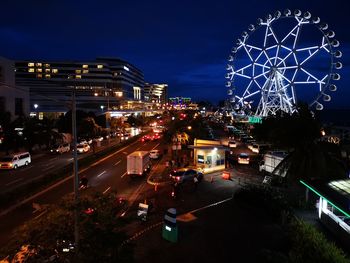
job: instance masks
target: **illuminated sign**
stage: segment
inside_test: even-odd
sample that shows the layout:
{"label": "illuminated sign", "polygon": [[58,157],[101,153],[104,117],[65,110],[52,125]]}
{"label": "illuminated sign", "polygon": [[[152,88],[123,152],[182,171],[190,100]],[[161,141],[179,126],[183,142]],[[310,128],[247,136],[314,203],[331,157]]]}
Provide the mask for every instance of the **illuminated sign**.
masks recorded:
{"label": "illuminated sign", "polygon": [[248,117],[248,122],[251,123],[262,123],[262,121],[261,117],[251,116]]}

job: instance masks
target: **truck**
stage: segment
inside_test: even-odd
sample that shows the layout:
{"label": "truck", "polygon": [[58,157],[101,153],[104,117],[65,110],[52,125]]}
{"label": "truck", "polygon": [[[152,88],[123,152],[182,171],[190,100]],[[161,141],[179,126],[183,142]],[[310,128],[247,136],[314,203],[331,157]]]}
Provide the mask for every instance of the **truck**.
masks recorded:
{"label": "truck", "polygon": [[276,167],[281,163],[288,154],[287,152],[283,151],[270,151],[265,154],[262,161],[260,162],[259,167],[259,171],[261,172],[265,172],[274,175],[278,175],[282,177],[285,177],[286,173],[286,171],[275,171]]}
{"label": "truck", "polygon": [[148,151],[135,151],[127,156],[127,174],[131,176],[142,176],[149,172],[151,167],[151,165]]}

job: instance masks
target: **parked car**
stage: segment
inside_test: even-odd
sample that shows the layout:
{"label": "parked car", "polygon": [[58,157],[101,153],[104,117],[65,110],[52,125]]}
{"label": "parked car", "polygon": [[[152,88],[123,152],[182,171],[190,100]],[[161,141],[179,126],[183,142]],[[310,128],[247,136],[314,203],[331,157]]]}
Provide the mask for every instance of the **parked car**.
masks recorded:
{"label": "parked car", "polygon": [[183,168],[179,168],[181,169],[178,169],[171,171],[170,175],[169,175],[174,182],[178,183],[182,183],[188,181],[193,181],[195,177],[197,178],[199,182],[203,179],[203,174],[193,169]]}
{"label": "parked car", "polygon": [[237,143],[234,141],[229,141],[228,146],[231,148],[236,148],[237,147]]}
{"label": "parked car", "polygon": [[104,138],[102,136],[98,136],[93,139],[101,142],[102,141],[103,141]]}
{"label": "parked car", "polygon": [[246,153],[240,153],[238,157],[238,163],[241,164],[249,164],[249,155]]}
{"label": "parked car", "polygon": [[152,159],[159,159],[160,157],[160,151],[158,150],[151,150],[150,153],[149,158]]}
{"label": "parked car", "polygon": [[21,153],[17,153],[9,156],[2,157],[0,160],[0,169],[16,169],[20,167],[21,166],[26,166],[30,164],[31,162],[31,156],[29,152],[25,152]]}
{"label": "parked car", "polygon": [[85,153],[89,151],[90,150],[90,146],[86,143],[87,144],[81,144],[77,145],[77,153]]}
{"label": "parked car", "polygon": [[78,145],[88,144],[87,140],[85,139],[79,139],[77,142]]}
{"label": "parked car", "polygon": [[70,144],[66,143],[62,144],[58,144],[52,147],[50,150],[51,153],[57,153],[61,154],[67,152],[71,151],[70,150]]}

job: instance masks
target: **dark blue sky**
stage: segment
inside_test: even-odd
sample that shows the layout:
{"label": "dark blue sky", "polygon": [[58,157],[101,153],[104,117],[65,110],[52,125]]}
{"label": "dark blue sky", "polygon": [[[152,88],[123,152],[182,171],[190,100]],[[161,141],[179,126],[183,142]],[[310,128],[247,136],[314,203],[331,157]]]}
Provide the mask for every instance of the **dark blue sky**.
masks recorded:
{"label": "dark blue sky", "polygon": [[268,14],[285,8],[307,10],[313,15],[318,16],[336,33],[336,38],[340,41],[343,54],[342,62],[344,67],[341,73],[342,79],[337,82],[338,91],[332,94],[332,101],[324,105],[333,108],[348,106],[350,74],[349,64],[350,38],[349,6],[346,6],[347,1],[283,0],[268,1],[254,0],[235,1],[231,0],[203,1],[154,1],[150,0],[126,1],[106,0],[86,1],[71,0],[49,1],[36,0],[32,1],[6,0],[1,2],[0,31],[0,56],[12,59],[88,60],[92,60],[98,56],[120,57],[132,63],[143,71],[147,82],[156,83],[169,83],[170,96],[190,96],[196,101],[204,99],[215,102],[226,98],[225,78],[227,59],[231,49],[243,30],[247,30],[248,24],[255,24],[258,17],[264,17]]}

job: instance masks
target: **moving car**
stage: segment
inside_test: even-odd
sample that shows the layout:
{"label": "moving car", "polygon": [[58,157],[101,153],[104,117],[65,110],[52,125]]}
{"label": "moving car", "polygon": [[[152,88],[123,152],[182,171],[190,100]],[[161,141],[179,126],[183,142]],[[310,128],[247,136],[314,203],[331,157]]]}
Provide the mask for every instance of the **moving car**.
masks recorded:
{"label": "moving car", "polygon": [[203,179],[203,175],[202,173],[197,171],[197,170],[185,168],[182,168],[178,169],[171,171],[170,175],[169,175],[174,182],[178,183],[182,183],[188,181],[194,181],[194,177],[195,179],[196,177],[199,182]]}
{"label": "moving car", "polygon": [[246,153],[240,153],[238,157],[238,163],[241,164],[249,164],[249,155]]}
{"label": "moving car", "polygon": [[85,153],[89,151],[90,150],[90,146],[86,143],[85,144],[81,144],[77,145],[77,153]]}
{"label": "moving car", "polygon": [[160,151],[158,150],[151,150],[149,156],[150,159],[159,159],[160,157]]}
{"label": "moving car", "polygon": [[52,153],[57,153],[61,154],[65,152],[69,152],[70,150],[70,144],[66,143],[62,144],[55,145],[54,147],[51,147],[53,148],[49,151]]}
{"label": "moving car", "polygon": [[31,162],[31,156],[29,152],[24,152],[22,153],[18,153],[8,156],[2,157],[0,160],[0,169],[16,169],[21,166],[26,166],[30,164]]}

